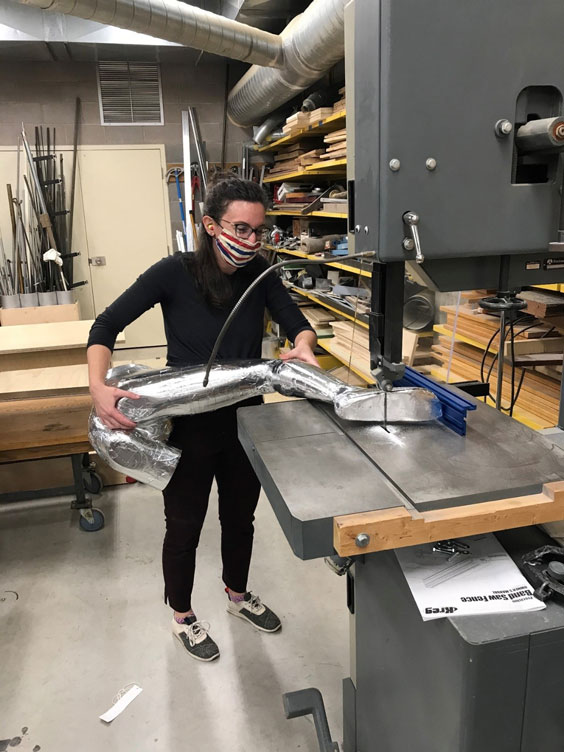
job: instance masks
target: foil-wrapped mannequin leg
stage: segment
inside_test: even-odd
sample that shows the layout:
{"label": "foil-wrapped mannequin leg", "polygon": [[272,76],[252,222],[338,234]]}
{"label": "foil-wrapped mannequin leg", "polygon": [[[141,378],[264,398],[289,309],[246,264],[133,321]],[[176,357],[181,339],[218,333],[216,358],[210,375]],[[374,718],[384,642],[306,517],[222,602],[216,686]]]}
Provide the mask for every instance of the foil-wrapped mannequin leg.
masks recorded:
{"label": "foil-wrapped mannequin leg", "polygon": [[89,434],[92,445],[111,466],[159,489],[164,488],[174,471],[181,453],[165,444],[167,418],[211,411],[260,395],[277,391],[281,394],[319,400],[333,405],[336,413],[343,419],[376,422],[426,422],[440,417],[441,407],[435,396],[427,390],[414,388],[398,389],[391,392],[350,386],[318,368],[296,361],[259,360],[255,361],[239,361],[215,365],[211,370],[208,386],[203,386],[205,366],[155,371],[145,370],[132,364],[108,372],[108,383],[139,395],[139,399],[121,398],[117,408],[138,426],[131,431],[114,431],[105,427],[95,415],[91,417]]}

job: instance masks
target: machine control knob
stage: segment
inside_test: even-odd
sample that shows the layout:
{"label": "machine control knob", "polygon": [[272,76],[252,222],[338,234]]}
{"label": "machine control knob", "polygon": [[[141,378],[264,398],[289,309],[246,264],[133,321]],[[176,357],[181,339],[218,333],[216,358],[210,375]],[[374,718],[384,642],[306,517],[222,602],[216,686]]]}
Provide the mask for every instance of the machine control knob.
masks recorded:
{"label": "machine control knob", "polygon": [[415,261],[420,264],[424,261],[424,256],[422,252],[418,230],[419,217],[415,212],[408,211],[403,214],[403,221],[409,233],[410,237],[404,239],[404,248],[408,249],[409,247],[406,243],[406,241],[412,240],[413,242],[416,254]]}
{"label": "machine control knob", "polygon": [[556,581],[564,583],[564,563],[558,560],[554,560],[549,562],[548,567],[548,572]]}
{"label": "machine control knob", "polygon": [[370,536],[365,533],[361,533],[356,536],[355,542],[356,546],[362,548],[366,547],[369,543],[370,541]]}

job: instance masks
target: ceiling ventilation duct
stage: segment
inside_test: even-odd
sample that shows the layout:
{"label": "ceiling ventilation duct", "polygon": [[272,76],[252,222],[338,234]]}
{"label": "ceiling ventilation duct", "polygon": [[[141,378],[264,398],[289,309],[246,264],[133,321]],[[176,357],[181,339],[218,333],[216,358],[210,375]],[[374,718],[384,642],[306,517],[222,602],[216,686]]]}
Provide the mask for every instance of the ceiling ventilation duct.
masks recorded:
{"label": "ceiling ventilation duct", "polygon": [[260,121],[268,114],[317,81],[344,56],[344,6],[348,0],[314,0],[304,12],[293,20],[279,36],[237,22],[176,0],[18,0],[23,4],[71,15],[137,32],[227,57],[251,63],[252,67],[230,92],[228,102],[228,115],[236,125],[251,125]]}

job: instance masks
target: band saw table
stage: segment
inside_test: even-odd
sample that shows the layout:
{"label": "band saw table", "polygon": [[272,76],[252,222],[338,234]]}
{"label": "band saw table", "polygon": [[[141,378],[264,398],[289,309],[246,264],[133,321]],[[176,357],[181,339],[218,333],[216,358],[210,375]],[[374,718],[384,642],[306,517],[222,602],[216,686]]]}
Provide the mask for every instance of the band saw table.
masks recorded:
{"label": "band saw table", "polygon": [[467,436],[459,436],[440,423],[380,426],[341,421],[323,404],[301,401],[242,408],[238,412],[240,438],[294,553],[303,560],[337,554],[357,557],[347,576],[348,607],[351,613],[351,675],[343,684],[344,752],[539,752],[563,752],[564,716],[555,708],[564,693],[564,607],[552,602],[545,611],[517,615],[447,618],[423,623],[392,549],[402,546],[512,528],[498,537],[514,557],[545,543],[548,537],[533,525],[564,518],[564,452],[533,431],[480,402],[468,418]]}

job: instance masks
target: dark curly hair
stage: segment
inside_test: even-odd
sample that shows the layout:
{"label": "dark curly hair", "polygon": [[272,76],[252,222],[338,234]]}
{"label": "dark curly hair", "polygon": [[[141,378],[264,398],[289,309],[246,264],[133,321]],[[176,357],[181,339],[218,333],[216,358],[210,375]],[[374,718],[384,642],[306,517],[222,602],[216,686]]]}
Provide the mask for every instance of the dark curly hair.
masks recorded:
{"label": "dark curly hair", "polygon": [[[209,304],[218,308],[225,308],[231,302],[232,294],[232,285],[228,276],[221,271],[218,265],[213,244],[213,239],[205,230],[202,223],[198,238],[198,245],[195,254],[185,254],[184,257],[194,277],[198,287]],[[221,173],[214,176],[208,186],[202,215],[208,215],[220,222],[232,201],[241,201],[259,203],[266,209],[268,208],[268,196],[262,187],[251,181],[242,179],[230,173]]]}

